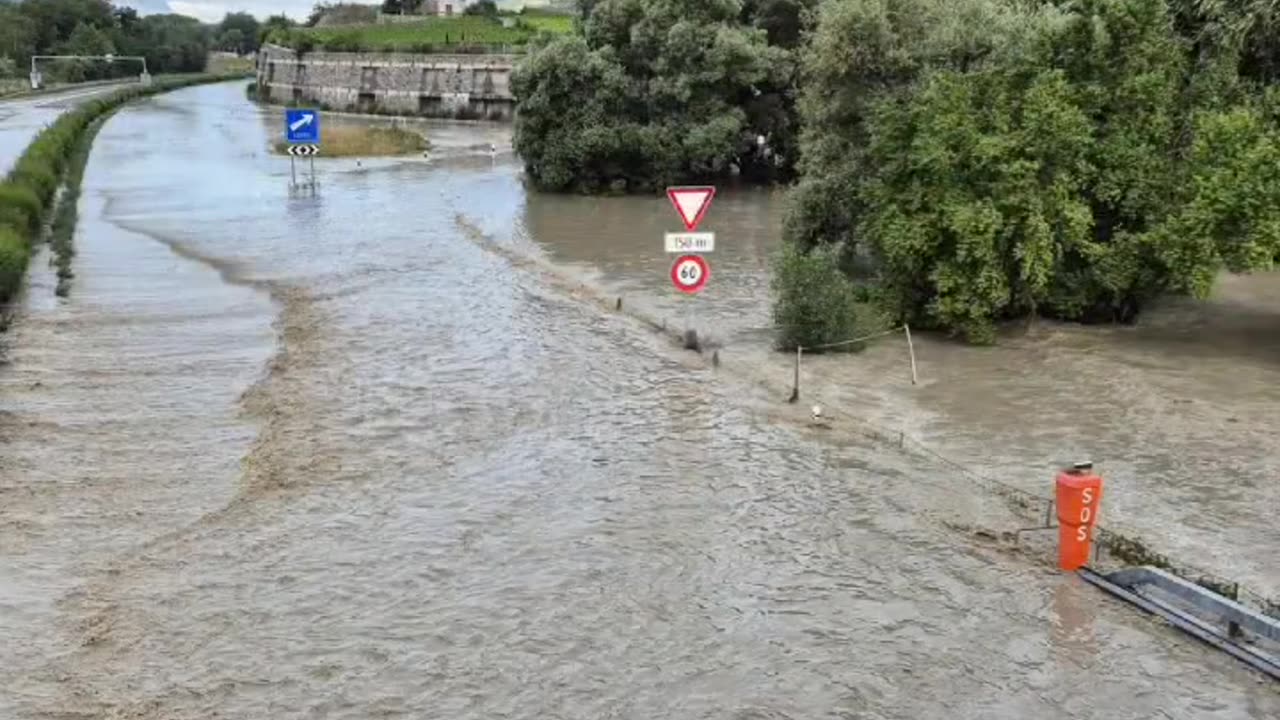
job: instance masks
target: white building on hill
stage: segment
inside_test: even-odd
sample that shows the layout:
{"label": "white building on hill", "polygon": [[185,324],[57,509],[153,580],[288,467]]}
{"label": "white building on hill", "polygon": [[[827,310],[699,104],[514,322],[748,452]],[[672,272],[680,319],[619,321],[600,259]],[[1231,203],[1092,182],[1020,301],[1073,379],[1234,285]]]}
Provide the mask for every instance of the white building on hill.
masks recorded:
{"label": "white building on hill", "polygon": [[424,0],[419,11],[421,15],[426,15],[449,16],[462,14],[467,7],[475,2],[475,0]]}

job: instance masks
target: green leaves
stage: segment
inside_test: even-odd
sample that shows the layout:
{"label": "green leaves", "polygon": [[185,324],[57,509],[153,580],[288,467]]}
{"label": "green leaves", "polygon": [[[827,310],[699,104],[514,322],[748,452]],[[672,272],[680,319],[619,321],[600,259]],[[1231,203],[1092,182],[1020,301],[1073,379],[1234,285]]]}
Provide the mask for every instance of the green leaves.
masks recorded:
{"label": "green leaves", "polygon": [[[778,328],[777,341],[780,349],[794,349],[798,345],[811,349],[821,345],[853,340],[872,331],[878,318],[860,303],[857,289],[840,269],[837,256],[832,248],[820,248],[808,253],[787,245],[774,262],[773,290],[775,295],[774,320]],[[851,350],[860,349],[853,345],[843,348]]]}
{"label": "green leaves", "polygon": [[805,60],[803,179],[794,192],[786,224],[788,239],[800,248],[827,243],[868,260],[886,310],[915,323],[948,329],[976,342],[990,342],[1000,319],[1038,313],[1076,320],[1128,320],[1150,297],[1169,290],[1206,295],[1221,268],[1238,271],[1271,267],[1280,256],[1280,104],[1272,94],[1255,108],[1203,109],[1241,96],[1240,86],[1218,61],[1206,61],[1178,30],[1164,0],[1073,0],[1057,9],[992,0],[828,0]]}
{"label": "green leaves", "polygon": [[1200,113],[1196,119],[1196,137],[1189,156],[1190,194],[1180,211],[1154,233],[1156,254],[1167,266],[1173,287],[1206,297],[1217,269],[1222,266],[1234,272],[1271,268],[1280,257],[1280,148],[1280,136],[1256,112],[1246,107],[1227,111]]}
{"label": "green leaves", "polygon": [[[748,25],[737,0],[603,0],[591,4],[580,34],[558,39],[531,52],[514,73],[512,85],[517,101],[515,144],[532,182],[542,189],[557,191],[652,191],[671,183],[715,180],[738,172],[749,177],[767,179],[787,174],[794,160],[795,119],[793,93],[795,63],[791,52],[768,45],[766,31]],[[766,148],[757,147],[759,136],[766,137]]]}

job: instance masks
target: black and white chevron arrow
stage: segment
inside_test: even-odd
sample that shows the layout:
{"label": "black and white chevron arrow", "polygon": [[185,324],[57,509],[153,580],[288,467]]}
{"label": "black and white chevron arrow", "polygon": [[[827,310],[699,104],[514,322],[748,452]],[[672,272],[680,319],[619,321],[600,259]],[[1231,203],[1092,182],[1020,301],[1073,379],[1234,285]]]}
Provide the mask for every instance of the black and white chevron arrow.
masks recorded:
{"label": "black and white chevron arrow", "polygon": [[288,154],[295,156],[309,156],[318,155],[320,148],[315,145],[292,145],[287,150]]}

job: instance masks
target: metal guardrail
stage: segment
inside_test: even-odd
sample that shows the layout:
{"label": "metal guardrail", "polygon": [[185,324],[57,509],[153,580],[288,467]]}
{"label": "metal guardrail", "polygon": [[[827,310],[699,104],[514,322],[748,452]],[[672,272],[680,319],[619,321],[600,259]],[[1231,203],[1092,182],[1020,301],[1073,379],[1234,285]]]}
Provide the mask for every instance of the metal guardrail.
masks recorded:
{"label": "metal guardrail", "polygon": [[[1132,568],[1104,575],[1086,567],[1076,572],[1087,582],[1147,612],[1161,617],[1175,627],[1240,660],[1275,680],[1280,682],[1280,658],[1236,641],[1243,629],[1269,640],[1280,641],[1280,622],[1263,615],[1197,585],[1155,568],[1148,567]],[[1196,609],[1226,623],[1228,630],[1224,632],[1200,617],[1140,592],[1143,586],[1154,587],[1187,603]]]}

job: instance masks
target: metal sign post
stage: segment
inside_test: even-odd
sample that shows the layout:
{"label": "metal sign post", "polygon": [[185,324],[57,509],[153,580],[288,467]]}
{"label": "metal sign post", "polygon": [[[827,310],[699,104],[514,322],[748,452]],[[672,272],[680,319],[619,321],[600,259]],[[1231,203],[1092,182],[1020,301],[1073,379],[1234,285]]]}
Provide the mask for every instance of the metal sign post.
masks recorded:
{"label": "metal sign post", "polygon": [[675,288],[688,297],[684,304],[684,317],[685,325],[684,344],[687,349],[698,350],[701,345],[697,337],[697,332],[693,325],[693,297],[704,288],[710,277],[710,265],[699,253],[708,253],[714,250],[715,238],[714,233],[696,233],[698,226],[706,215],[716,191],[714,186],[697,186],[693,187],[672,187],[667,189],[667,196],[680,217],[687,233],[664,233],[664,250],[668,253],[679,253],[670,270],[670,278]]}
{"label": "metal sign post", "polygon": [[151,85],[151,79],[144,56],[122,56],[111,54],[103,55],[35,55],[31,56],[30,82],[33,90],[41,89],[42,81],[42,76],[37,67],[37,60],[102,60],[112,65],[115,61],[132,61],[141,63],[141,70],[139,78],[142,85]]}
{"label": "metal sign post", "polygon": [[[318,111],[310,109],[287,109],[285,113],[285,131],[291,169],[291,191],[305,189],[314,194],[318,185],[316,178],[314,157],[320,153],[320,116]],[[295,160],[297,156],[309,157],[309,178],[304,184],[298,184]]]}

